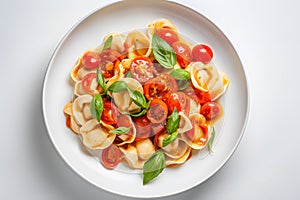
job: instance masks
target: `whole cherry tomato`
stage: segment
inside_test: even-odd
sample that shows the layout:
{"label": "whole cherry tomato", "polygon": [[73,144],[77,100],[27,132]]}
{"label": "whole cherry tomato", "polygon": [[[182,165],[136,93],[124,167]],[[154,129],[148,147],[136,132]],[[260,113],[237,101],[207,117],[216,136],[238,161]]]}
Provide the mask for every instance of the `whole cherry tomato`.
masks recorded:
{"label": "whole cherry tomato", "polygon": [[103,149],[102,154],[102,162],[105,167],[109,169],[112,169],[116,167],[120,162],[123,156],[123,154],[119,148],[116,145],[112,144],[108,147],[109,148]]}
{"label": "whole cherry tomato", "polygon": [[170,29],[164,28],[160,28],[162,29],[159,29],[156,33],[159,37],[163,39],[170,45],[172,45],[172,43],[178,41],[179,39],[177,33]]}
{"label": "whole cherry tomato", "polygon": [[197,61],[201,62],[205,64],[210,62],[212,60],[213,56],[213,52],[210,47],[204,44],[199,44],[195,46],[194,46],[192,50],[192,59],[193,61]]}
{"label": "whole cherry tomato", "polygon": [[141,57],[137,57],[132,60],[130,68],[132,74],[135,79],[142,83],[143,83],[154,77],[153,74],[153,65],[150,59],[149,58],[140,56]]}
{"label": "whole cherry tomato", "polygon": [[184,43],[180,42],[181,41],[177,41],[172,44],[172,48],[173,48],[176,54],[178,63],[181,67],[182,68],[186,68],[190,63],[192,58],[191,51],[190,47]]}
{"label": "whole cherry tomato", "polygon": [[200,111],[200,115],[201,113],[205,118],[209,120],[214,119],[220,114],[221,110],[220,106],[217,103],[213,102],[209,102],[205,103],[202,107],[201,105]]}
{"label": "whole cherry tomato", "polygon": [[97,68],[100,62],[100,55],[96,52],[89,51],[85,53],[82,58],[82,62],[83,66],[87,69],[92,69]]}

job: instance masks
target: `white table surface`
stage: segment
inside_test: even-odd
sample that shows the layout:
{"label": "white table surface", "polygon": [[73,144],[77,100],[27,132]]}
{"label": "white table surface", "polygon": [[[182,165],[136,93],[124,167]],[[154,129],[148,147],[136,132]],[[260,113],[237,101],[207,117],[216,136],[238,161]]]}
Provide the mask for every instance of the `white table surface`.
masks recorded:
{"label": "white table surface", "polygon": [[[251,110],[247,127],[244,137],[234,155],[220,171],[206,182],[186,192],[163,199],[203,199],[207,200],[234,199],[300,199],[300,110],[299,106],[300,98],[300,66],[298,61],[300,52],[300,2],[296,0],[246,0],[242,1],[234,0],[218,0],[186,1],[190,5],[215,23],[231,41],[238,52],[248,76],[251,90]],[[42,84],[47,65],[57,43],[65,32],[79,19],[95,8],[109,3],[109,1],[85,0],[44,1],[32,0],[22,1],[13,0],[9,1],[1,1],[0,12],[0,22],[1,28],[0,35],[1,75],[0,122],[1,126],[0,177],[0,199],[70,199],[74,200],[81,199],[130,199],[114,195],[94,187],[82,179],[69,168],[57,153],[49,140],[43,119],[41,101]]]}

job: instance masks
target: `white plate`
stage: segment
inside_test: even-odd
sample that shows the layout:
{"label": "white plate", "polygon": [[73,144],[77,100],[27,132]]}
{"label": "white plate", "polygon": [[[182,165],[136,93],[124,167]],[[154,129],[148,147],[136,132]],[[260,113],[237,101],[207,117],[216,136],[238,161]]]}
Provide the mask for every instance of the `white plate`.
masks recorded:
{"label": "white plate", "polygon": [[[205,17],[191,9],[173,2],[161,1],[132,1],[118,2],[97,10],[78,22],[62,39],[51,58],[45,78],[43,92],[43,108],[45,123],[54,146],[68,165],[82,177],[96,186],[110,192],[131,197],[161,197],[183,192],[205,181],[220,169],[233,153],[242,137],[247,119],[249,107],[249,97],[246,76],[239,58],[231,43],[215,25]],[[150,184],[143,186],[141,174],[123,172],[119,170],[108,170],[83,150],[77,137],[66,128],[63,107],[72,97],[72,88],[69,82],[69,74],[78,56],[87,49],[98,46],[106,34],[112,32],[126,32],[138,28],[144,28],[152,21],[161,18],[166,18],[174,22],[180,32],[197,42],[210,44],[214,51],[214,62],[219,69],[227,73],[231,82],[225,97],[225,113],[223,126],[217,128],[218,134],[222,133],[214,150],[216,154],[207,156],[203,160],[196,156],[183,165],[177,168],[168,168],[156,179]]]}

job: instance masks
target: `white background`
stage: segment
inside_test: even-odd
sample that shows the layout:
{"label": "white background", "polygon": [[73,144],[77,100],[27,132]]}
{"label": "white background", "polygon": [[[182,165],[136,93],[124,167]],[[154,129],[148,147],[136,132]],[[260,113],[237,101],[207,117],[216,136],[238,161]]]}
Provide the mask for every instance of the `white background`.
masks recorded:
{"label": "white background", "polygon": [[[203,199],[207,200],[234,199],[300,199],[300,119],[299,112],[300,92],[299,88],[300,74],[299,56],[300,50],[300,2],[296,0],[226,0],[217,0],[189,1],[185,0],[188,4],[211,20],[224,32],[238,52],[248,76],[251,93],[251,109],[247,128],[243,139],[234,155],[220,171],[206,182],[186,192],[165,199]],[[43,80],[50,57],[58,42],[66,31],[83,16],[92,10],[102,5],[106,5],[110,1],[85,0],[43,1],[33,0],[21,1],[13,0],[4,2],[0,2],[0,23],[1,27],[0,36],[1,73],[0,124],[1,129],[0,174],[0,199],[98,199],[130,199],[111,194],[101,190],[89,184],[72,171],[64,162],[56,152],[50,141],[45,128],[42,114],[41,97]]]}

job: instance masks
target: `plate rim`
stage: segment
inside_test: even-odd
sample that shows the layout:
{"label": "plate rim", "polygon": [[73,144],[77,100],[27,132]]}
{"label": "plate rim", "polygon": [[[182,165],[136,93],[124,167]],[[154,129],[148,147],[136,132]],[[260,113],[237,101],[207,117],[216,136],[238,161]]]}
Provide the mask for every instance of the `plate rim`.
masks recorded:
{"label": "plate rim", "polygon": [[[189,2],[181,2],[177,0],[166,0],[166,2],[180,6],[185,8],[197,15],[199,15],[211,24],[215,29],[219,31],[228,43],[234,52],[238,59],[238,61],[241,65],[241,69],[243,73],[245,82],[246,93],[246,103],[247,105],[242,128],[239,135],[238,139],[228,155],[218,167],[203,179],[195,184],[187,188],[183,188],[175,192],[162,195],[145,196],[124,194],[124,193],[114,191],[106,187],[100,186],[91,180],[90,180],[78,170],[71,165],[71,164],[59,150],[52,135],[50,133],[50,128],[48,122],[49,121],[46,115],[45,94],[46,90],[46,86],[50,70],[55,57],[64,42],[68,37],[76,28],[79,25],[85,20],[92,15],[104,9],[119,3],[124,2],[123,0],[112,0],[109,2],[103,2],[102,1],[103,5],[89,11],[78,19],[74,24],[70,26],[65,33],[61,36],[52,53],[49,61],[47,65],[46,71],[44,75],[42,87],[42,105],[43,119],[47,132],[47,134],[55,150],[59,157],[63,159],[65,164],[69,167],[87,182],[97,188],[99,188],[103,191],[118,195],[127,197],[140,198],[154,198],[171,196],[176,195],[181,193],[192,189],[204,183],[209,179],[215,175],[221,170],[230,159],[234,153],[237,149],[241,141],[245,134],[246,129],[248,124],[249,117],[251,110],[251,90],[249,82],[249,77],[247,72],[235,48],[232,43],[229,39],[220,28],[207,17],[203,14],[192,8]],[[164,0],[153,0],[157,2]],[[137,0],[130,0],[135,1]]]}

